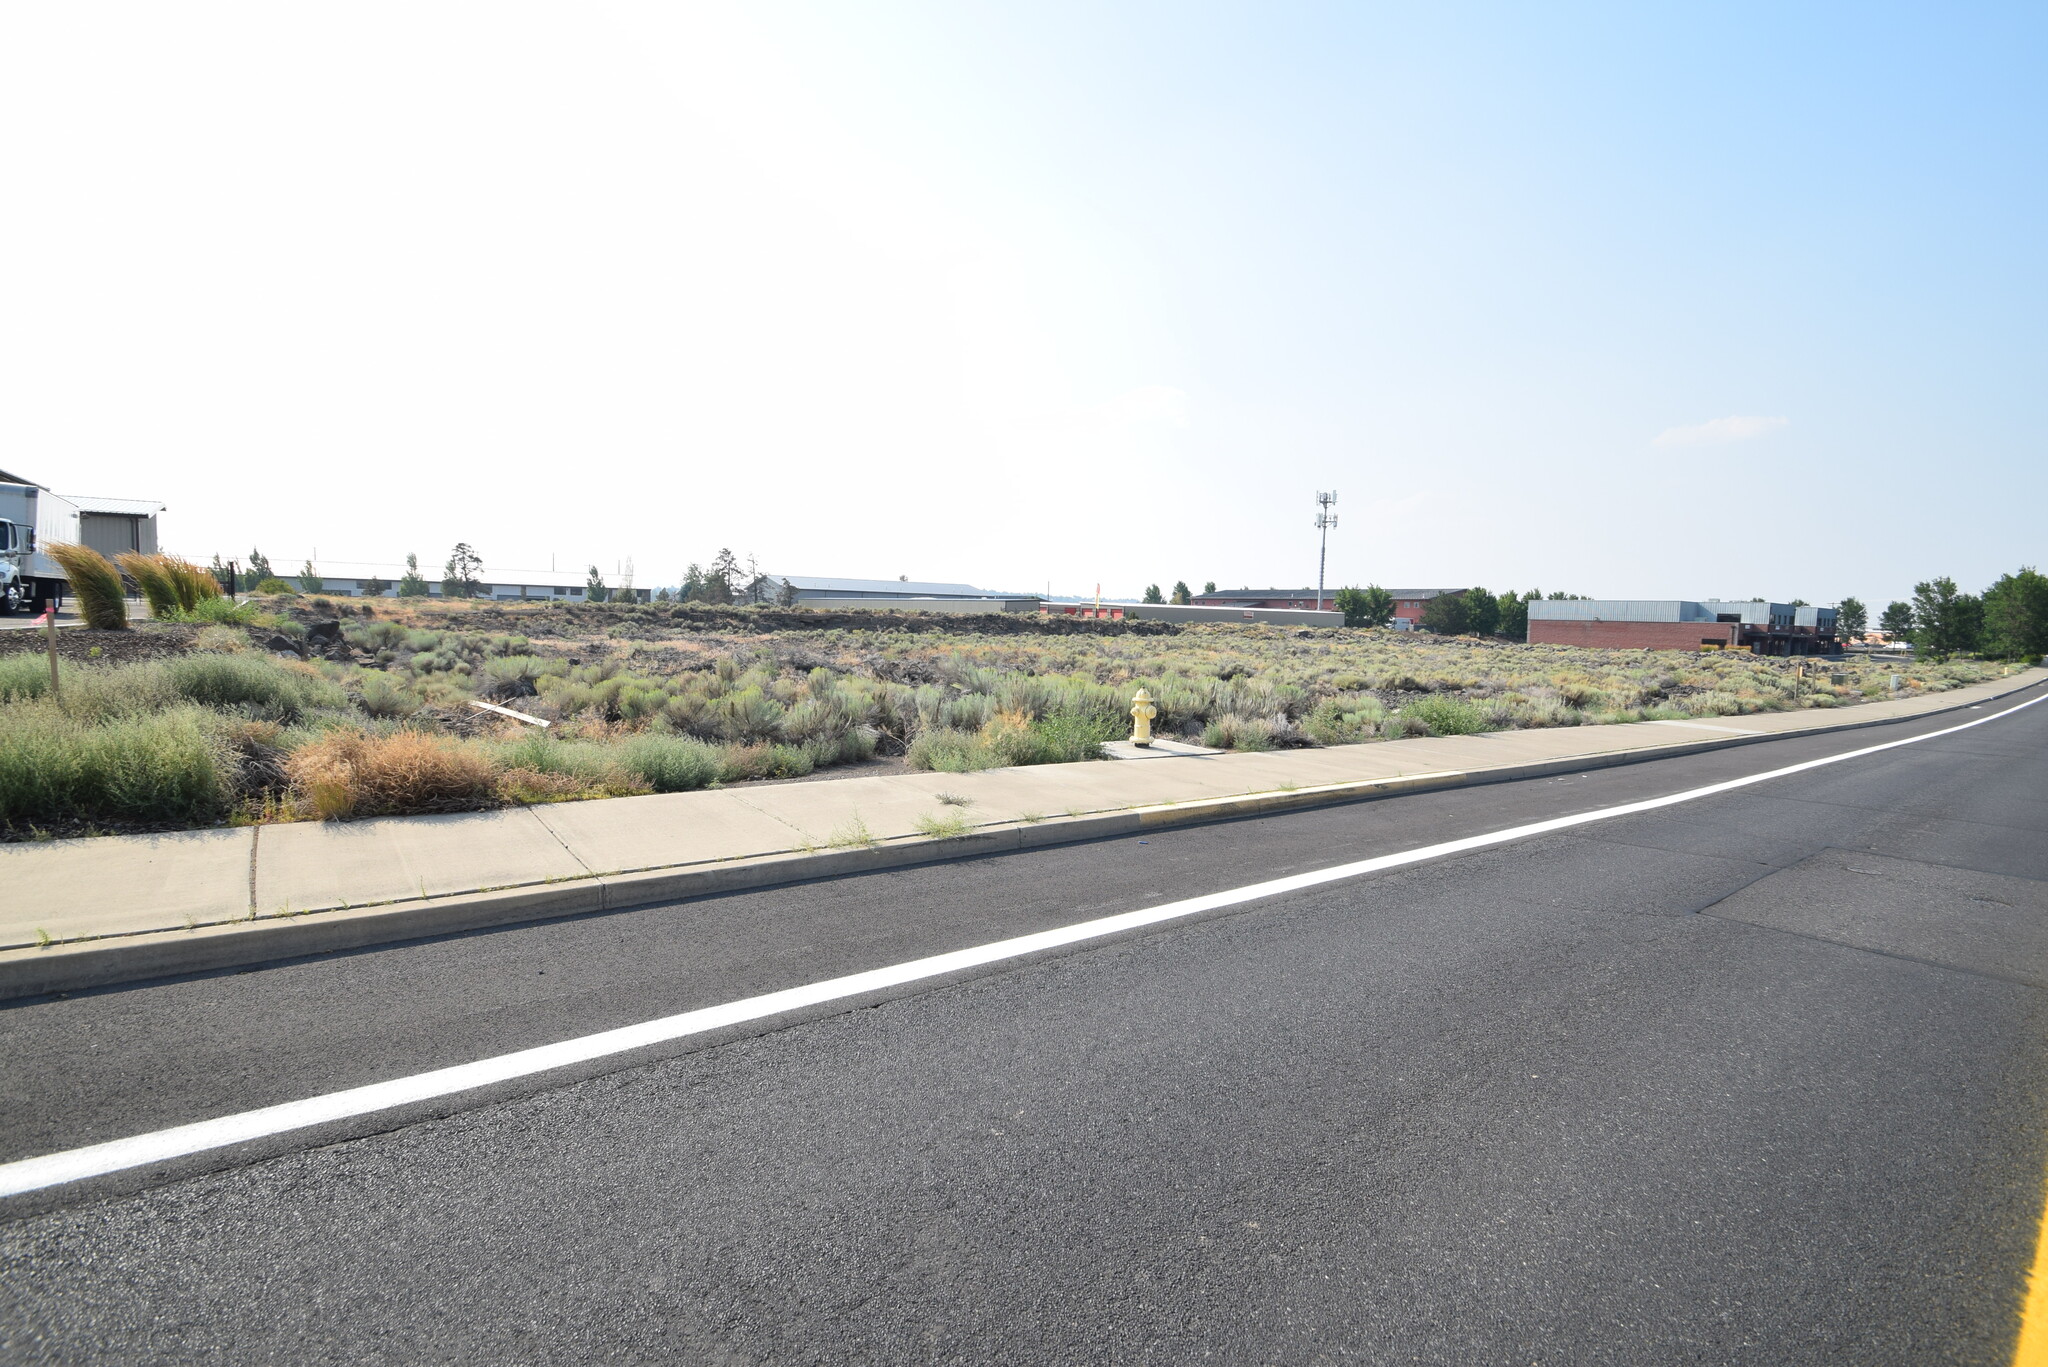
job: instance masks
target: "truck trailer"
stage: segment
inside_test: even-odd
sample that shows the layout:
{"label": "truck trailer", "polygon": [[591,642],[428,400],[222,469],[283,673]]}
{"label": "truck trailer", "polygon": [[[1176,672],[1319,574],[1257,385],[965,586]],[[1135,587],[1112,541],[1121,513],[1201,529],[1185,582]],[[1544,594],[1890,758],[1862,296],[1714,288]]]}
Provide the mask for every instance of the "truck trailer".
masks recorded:
{"label": "truck trailer", "polygon": [[60,605],[69,587],[62,567],[42,550],[48,544],[80,541],[80,511],[75,503],[32,484],[0,481],[0,614],[12,614],[25,608],[36,615]]}

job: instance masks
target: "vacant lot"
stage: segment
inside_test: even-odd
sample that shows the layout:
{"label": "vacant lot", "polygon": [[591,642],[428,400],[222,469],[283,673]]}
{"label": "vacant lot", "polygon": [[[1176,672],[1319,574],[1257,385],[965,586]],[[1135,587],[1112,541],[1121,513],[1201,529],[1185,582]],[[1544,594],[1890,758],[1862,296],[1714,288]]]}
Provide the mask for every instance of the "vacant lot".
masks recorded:
{"label": "vacant lot", "polygon": [[[129,633],[64,632],[61,690],[52,697],[39,633],[0,636],[0,821],[10,837],[463,809],[684,789],[894,764],[946,771],[1095,758],[1099,741],[1128,733],[1130,695],[1146,687],[1160,708],[1155,730],[1234,750],[1361,743],[1408,736],[1854,705],[1892,690],[1941,690],[2000,672],[1994,663],[1818,665],[1818,673],[1751,655],[1579,650],[1383,631],[786,611],[777,609],[273,599],[258,626],[139,626]],[[554,723],[544,730],[473,707],[485,699]]]}

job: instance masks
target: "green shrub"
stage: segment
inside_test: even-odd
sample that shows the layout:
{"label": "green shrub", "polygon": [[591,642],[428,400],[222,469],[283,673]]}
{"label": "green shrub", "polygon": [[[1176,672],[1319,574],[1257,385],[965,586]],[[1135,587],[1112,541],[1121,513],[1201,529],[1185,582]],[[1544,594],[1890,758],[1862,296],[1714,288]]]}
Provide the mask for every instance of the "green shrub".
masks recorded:
{"label": "green shrub", "polygon": [[86,625],[92,629],[115,630],[127,628],[125,592],[119,575],[114,566],[101,554],[84,545],[52,542],[45,550],[63,569]]}
{"label": "green shrub", "polygon": [[85,722],[102,722],[124,717],[144,715],[174,706],[179,700],[163,662],[149,661],[120,666],[85,666],[66,668],[62,676],[62,709],[73,718]]}
{"label": "green shrub", "polygon": [[529,769],[540,773],[567,776],[587,783],[601,785],[622,775],[613,749],[599,743],[561,738],[544,731],[529,731],[512,740],[497,743],[493,755],[495,762],[505,769]]}
{"label": "green shrub", "polygon": [[263,595],[297,596],[297,589],[287,581],[273,576],[264,579],[256,585],[254,592]]}
{"label": "green shrub", "polygon": [[397,680],[382,672],[368,671],[356,682],[359,690],[359,704],[370,716],[380,718],[400,718],[412,715],[422,705],[419,696]]}
{"label": "green shrub", "polygon": [[394,622],[384,621],[375,621],[364,623],[349,623],[344,628],[344,635],[349,644],[367,651],[376,651],[395,647],[404,642],[407,634],[405,629]]}
{"label": "green shrub", "polygon": [[905,757],[911,769],[953,773],[969,772],[1002,766],[1006,760],[983,743],[977,735],[940,727],[920,732],[909,746]]}
{"label": "green shrub", "polygon": [[1010,762],[1017,764],[1066,763],[1101,759],[1101,743],[1119,738],[1123,731],[1121,726],[1098,717],[1085,717],[1069,714],[1056,714],[1036,720],[1030,727],[1031,745],[1020,747]]}
{"label": "green shrub", "polygon": [[217,709],[249,709],[270,720],[293,723],[309,708],[346,706],[347,698],[337,684],[264,656],[204,653],[192,653],[166,661],[161,665],[178,697]]}
{"label": "green shrub", "polygon": [[206,823],[224,814],[232,794],[233,759],[204,710],[187,705],[145,715],[119,717],[96,724],[74,716],[46,702],[14,704],[0,710],[0,819],[10,823],[65,819]]}
{"label": "green shrub", "polygon": [[618,762],[644,780],[657,792],[688,791],[707,787],[718,781],[723,765],[723,756],[718,748],[692,738],[650,733],[631,738],[617,749]]}
{"label": "green shrub", "polygon": [[1276,749],[1276,727],[1271,721],[1260,718],[1248,718],[1226,713],[1210,722],[1204,729],[1203,744],[1209,747],[1254,752]]}
{"label": "green shrub", "polygon": [[243,626],[263,625],[269,616],[252,603],[237,604],[224,596],[199,599],[190,609],[180,609],[170,616],[172,621]]}
{"label": "green shrub", "polygon": [[756,743],[726,745],[720,752],[721,765],[719,778],[721,782],[732,782],[750,779],[802,777],[814,771],[815,761],[809,752],[798,746]]}
{"label": "green shrub", "polygon": [[1463,700],[1442,695],[1421,698],[1401,709],[1403,716],[1422,722],[1434,736],[1451,736],[1476,733],[1486,729],[1487,719],[1477,707]]}
{"label": "green shrub", "polygon": [[479,690],[485,692],[501,692],[524,695],[530,690],[547,666],[547,662],[531,655],[511,654],[487,659],[483,664],[478,680]]}
{"label": "green shrub", "polygon": [[[50,682],[49,661],[42,653],[17,652],[0,656],[0,703],[39,698],[47,692]],[[75,669],[67,663],[60,662],[60,678],[68,679]]]}
{"label": "green shrub", "polygon": [[1361,699],[1327,699],[1317,705],[1303,724],[1303,730],[1319,744],[1327,746],[1358,743],[1371,739],[1386,716],[1386,708],[1375,698],[1369,696]]}

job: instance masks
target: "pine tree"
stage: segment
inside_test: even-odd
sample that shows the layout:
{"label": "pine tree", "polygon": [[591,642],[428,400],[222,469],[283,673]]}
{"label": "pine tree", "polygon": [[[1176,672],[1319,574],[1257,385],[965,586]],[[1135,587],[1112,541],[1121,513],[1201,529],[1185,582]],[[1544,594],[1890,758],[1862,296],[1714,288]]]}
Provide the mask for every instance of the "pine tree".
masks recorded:
{"label": "pine tree", "polygon": [[730,548],[721,548],[707,572],[705,588],[707,602],[724,605],[733,603],[744,585],[742,568]]}
{"label": "pine tree", "polygon": [[1186,581],[1181,580],[1174,583],[1169,601],[1176,605],[1188,605],[1192,598],[1192,593]]}
{"label": "pine tree", "polygon": [[444,568],[443,592],[445,596],[467,598],[475,596],[481,587],[477,577],[482,567],[481,560],[469,543],[456,543]]}
{"label": "pine tree", "polygon": [[417,553],[408,553],[406,557],[406,570],[397,587],[397,596],[403,598],[429,596],[429,584],[419,572]]}

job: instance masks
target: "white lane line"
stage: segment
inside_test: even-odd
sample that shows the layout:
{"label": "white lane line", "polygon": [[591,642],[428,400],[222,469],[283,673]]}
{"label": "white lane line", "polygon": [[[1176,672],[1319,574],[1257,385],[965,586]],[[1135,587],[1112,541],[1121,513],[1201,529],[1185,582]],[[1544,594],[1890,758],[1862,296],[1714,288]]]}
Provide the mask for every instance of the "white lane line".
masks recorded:
{"label": "white lane line", "polygon": [[0,1199],[445,1096],[827,1003],[1359,876],[1682,803],[1967,730],[2048,700],[2046,693],[1998,713],[1949,728],[1668,795],[1552,819],[1285,877],[801,986],[443,1069],[0,1165]]}

